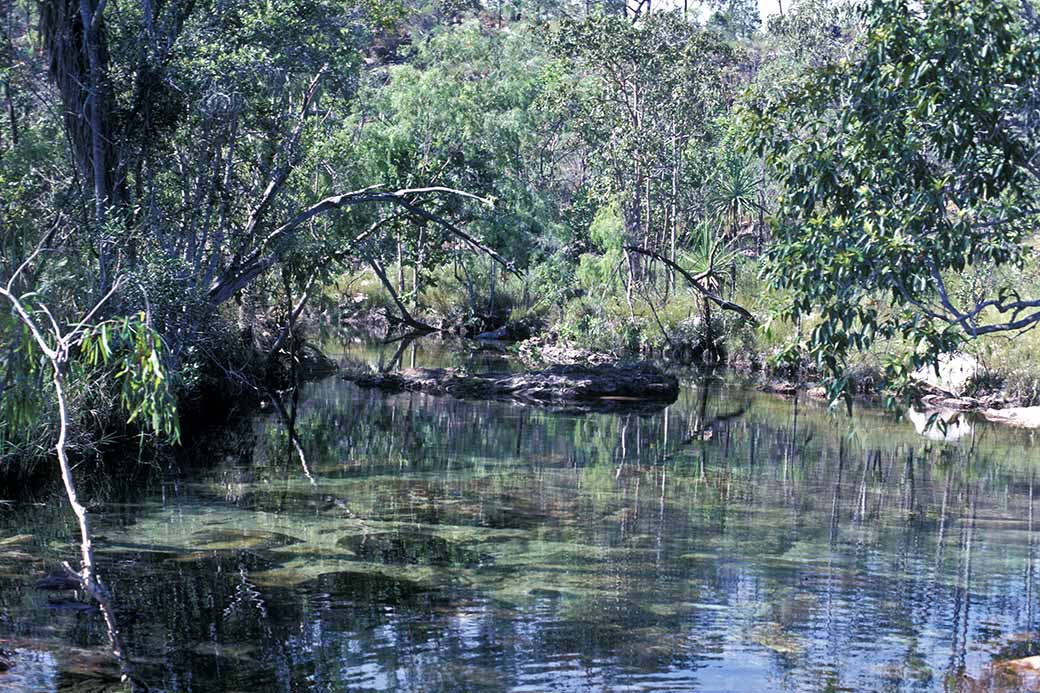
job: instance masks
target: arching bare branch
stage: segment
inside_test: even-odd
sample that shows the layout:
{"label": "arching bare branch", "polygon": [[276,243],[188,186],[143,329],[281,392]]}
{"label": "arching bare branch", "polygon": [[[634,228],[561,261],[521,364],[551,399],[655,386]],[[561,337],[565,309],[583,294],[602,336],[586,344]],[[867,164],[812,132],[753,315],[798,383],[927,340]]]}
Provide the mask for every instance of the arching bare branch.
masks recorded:
{"label": "arching bare branch", "polygon": [[701,282],[708,276],[704,274],[693,275],[678,264],[653,251],[637,246],[625,245],[624,250],[653,258],[676,270],[681,275],[700,293],[707,299],[721,308],[741,315],[745,320],[753,325],[758,323],[756,319],[746,308],[722,298],[705,288]]}
{"label": "arching bare branch", "polygon": [[209,290],[210,301],[218,305],[229,299],[256,277],[275,264],[274,246],[279,240],[293,232],[306,222],[324,213],[356,205],[375,203],[392,203],[423,219],[437,224],[475,249],[486,254],[512,274],[520,276],[513,265],[494,250],[468,234],[446,219],[418,205],[412,198],[423,195],[448,194],[476,200],[486,204],[491,202],[466,191],[440,186],[402,189],[382,192],[378,191],[379,186],[371,186],[358,190],[326,198],[299,213],[270,233],[244,259],[228,268]]}

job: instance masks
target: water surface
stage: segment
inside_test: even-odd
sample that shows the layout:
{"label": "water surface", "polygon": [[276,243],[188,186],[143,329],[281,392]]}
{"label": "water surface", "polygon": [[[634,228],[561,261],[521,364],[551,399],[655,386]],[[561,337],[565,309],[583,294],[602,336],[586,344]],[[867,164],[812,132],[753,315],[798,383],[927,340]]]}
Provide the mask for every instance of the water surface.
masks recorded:
{"label": "water surface", "polygon": [[[144,679],[156,689],[183,691],[236,690],[942,690],[989,686],[993,658],[1033,655],[1037,648],[1035,474],[1040,454],[1032,434],[967,422],[954,443],[925,439],[907,422],[873,410],[833,416],[817,404],[760,394],[720,375],[689,373],[678,402],[656,415],[561,414],[500,402],[468,402],[409,393],[390,396],[361,390],[335,376],[303,387],[298,399],[188,442],[177,466],[91,483],[102,573],[113,591],[125,635]],[[0,645],[16,651],[18,665],[0,684],[36,690],[102,690],[116,686],[100,618],[82,595],[40,591],[33,582],[76,554],[74,526],[60,494],[0,505]],[[372,347],[358,343],[348,355],[374,364],[508,366],[495,352],[462,353],[426,345]],[[289,437],[285,414],[294,419],[295,438]]]}

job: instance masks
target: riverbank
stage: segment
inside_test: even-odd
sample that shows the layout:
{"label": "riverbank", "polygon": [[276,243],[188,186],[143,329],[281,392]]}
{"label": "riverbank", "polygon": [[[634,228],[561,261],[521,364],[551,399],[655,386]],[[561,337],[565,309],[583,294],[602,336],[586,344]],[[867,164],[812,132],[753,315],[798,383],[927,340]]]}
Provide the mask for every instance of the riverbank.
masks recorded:
{"label": "riverbank", "polygon": [[[530,321],[519,325],[499,315],[497,327],[487,321],[474,323],[468,334],[459,335],[459,328],[431,333],[501,351],[515,357],[527,368],[536,369],[557,365],[595,366],[637,360],[646,360],[681,367],[696,365],[723,366],[753,379],[761,391],[780,396],[803,395],[819,401],[828,401],[829,394],[819,373],[805,363],[796,369],[778,366],[775,359],[780,343],[775,334],[766,334],[747,325],[722,322],[718,334],[719,342],[737,346],[718,350],[727,358],[721,363],[691,363],[691,357],[699,351],[688,343],[678,349],[673,338],[672,348],[642,341],[639,349],[628,348],[620,339],[610,347],[562,334],[551,325]],[[958,354],[956,377],[951,378],[950,367],[944,366],[942,378],[923,370],[911,391],[912,405],[926,412],[972,412],[989,421],[1022,428],[1040,428],[1040,401],[1030,383],[1040,376],[1015,352],[1006,351],[999,356],[977,344],[975,351],[986,351],[991,366],[969,353]],[[856,399],[874,404],[883,402],[887,393],[883,387],[882,358],[894,345],[886,343],[885,348],[858,354],[856,362],[850,366],[850,384]],[[364,325],[369,331],[393,329],[379,308],[354,313],[346,322],[352,326]],[[1017,361],[1018,370],[1000,371]]]}
{"label": "riverbank", "polygon": [[[487,338],[503,341],[528,365],[536,367],[558,363],[603,363],[621,360],[652,360],[682,365],[722,365],[760,378],[774,389],[818,387],[823,376],[804,353],[806,340],[818,326],[810,315],[797,324],[769,318],[783,311],[786,299],[761,278],[761,257],[738,254],[726,278],[721,278],[714,290],[752,315],[751,321],[739,312],[723,310],[683,284],[671,285],[665,274],[659,275],[643,290],[626,295],[622,281],[597,286],[576,274],[547,274],[545,267],[535,266],[524,279],[501,275],[491,294],[482,296],[441,268],[431,270],[427,284],[407,297],[409,314],[435,332],[471,339]],[[966,388],[945,393],[963,400],[958,406],[979,409],[1025,408],[1040,405],[1040,331],[1032,330],[1013,336],[986,336],[962,342],[959,349],[977,364]],[[334,322],[392,333],[401,332],[400,306],[391,299],[382,283],[368,271],[345,275],[328,287],[322,298],[322,316]],[[886,363],[912,351],[917,345],[895,338],[872,342],[863,350],[849,352],[844,368],[848,384],[857,397],[882,397]]]}

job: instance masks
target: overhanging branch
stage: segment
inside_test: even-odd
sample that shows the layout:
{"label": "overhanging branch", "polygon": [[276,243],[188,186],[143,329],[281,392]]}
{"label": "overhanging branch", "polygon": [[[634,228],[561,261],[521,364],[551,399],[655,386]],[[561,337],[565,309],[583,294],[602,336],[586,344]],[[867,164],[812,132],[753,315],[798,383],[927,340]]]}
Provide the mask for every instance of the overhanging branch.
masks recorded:
{"label": "overhanging branch", "polygon": [[757,324],[756,318],[745,308],[737,304],[722,298],[705,288],[701,282],[707,278],[707,274],[693,275],[678,264],[655,252],[638,246],[625,245],[625,250],[653,258],[674,269],[686,279],[688,283],[707,299],[722,309],[734,312],[740,315],[752,325]]}
{"label": "overhanging branch", "polygon": [[326,198],[300,212],[266,236],[245,258],[229,267],[209,290],[210,300],[215,304],[223,303],[277,261],[271,250],[280,239],[290,234],[306,222],[324,213],[360,204],[388,202],[399,206],[414,215],[437,224],[475,249],[486,254],[516,276],[520,276],[511,263],[495,251],[471,236],[446,219],[421,207],[412,200],[415,195],[450,194],[477,200],[485,204],[490,202],[472,193],[443,186],[401,189],[396,191],[378,191],[379,186],[375,185],[358,190]]}

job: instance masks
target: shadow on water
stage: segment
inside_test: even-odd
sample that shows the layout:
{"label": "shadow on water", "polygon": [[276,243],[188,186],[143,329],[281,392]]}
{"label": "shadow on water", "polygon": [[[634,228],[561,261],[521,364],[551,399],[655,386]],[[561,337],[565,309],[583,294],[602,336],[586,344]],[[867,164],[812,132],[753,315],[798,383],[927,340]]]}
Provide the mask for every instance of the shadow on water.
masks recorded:
{"label": "shadow on water", "polygon": [[[166,690],[412,689],[455,690],[634,688],[640,690],[1015,689],[993,677],[993,658],[1037,654],[1035,492],[1039,452],[1030,434],[977,423],[959,440],[929,440],[907,422],[865,409],[849,419],[814,404],[761,395],[719,374],[690,374],[677,403],[658,414],[552,414],[500,402],[467,402],[412,393],[385,396],[330,378],[281,395],[260,414],[184,449],[180,467],[94,484],[98,560],[117,602],[121,627],[147,683]],[[0,505],[0,647],[16,654],[9,678],[43,690],[114,687],[118,671],[105,657],[105,626],[78,593],[45,593],[32,585],[75,540],[60,502],[43,495],[39,502]],[[499,357],[445,350],[419,339],[406,346],[355,344],[348,355],[368,362],[501,368]]]}

